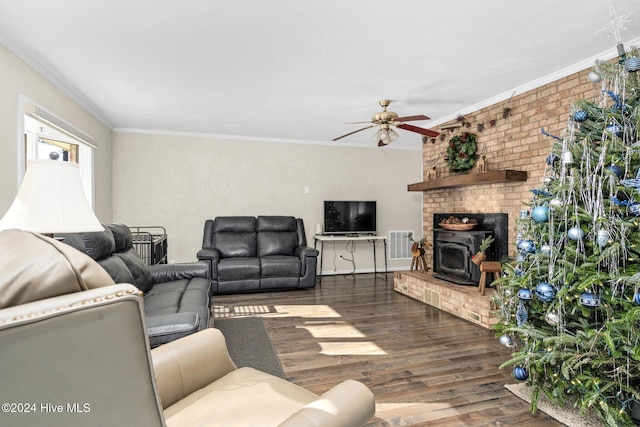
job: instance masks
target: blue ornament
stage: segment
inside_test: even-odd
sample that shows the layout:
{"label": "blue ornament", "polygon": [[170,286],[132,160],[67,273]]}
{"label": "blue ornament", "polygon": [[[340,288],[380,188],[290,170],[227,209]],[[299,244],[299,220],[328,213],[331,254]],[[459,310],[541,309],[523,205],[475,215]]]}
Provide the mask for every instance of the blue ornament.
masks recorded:
{"label": "blue ornament", "polygon": [[619,206],[628,206],[634,203],[632,199],[631,202],[627,200],[622,200],[616,197],[611,197],[610,200],[613,203]]}
{"label": "blue ornament", "polygon": [[532,218],[538,223],[540,223],[547,222],[549,218],[549,208],[545,206],[539,206],[535,208],[534,208],[531,213]]}
{"label": "blue ornament", "polygon": [[620,137],[623,133],[623,128],[620,126],[616,124],[614,124],[606,127],[605,130],[611,133],[612,134]]}
{"label": "blue ornament", "polygon": [[585,292],[580,295],[580,302],[584,307],[593,308],[598,307],[600,304],[600,297],[597,295],[589,292]]}
{"label": "blue ornament", "polygon": [[552,194],[545,190],[541,189],[532,189],[531,192],[535,194],[534,195],[538,196],[551,197],[552,195]]}
{"label": "blue ornament", "polygon": [[624,104],[621,99],[620,95],[612,91],[606,90],[601,91],[608,94],[611,98],[614,103],[613,108],[620,109],[624,108]]}
{"label": "blue ornament", "polygon": [[550,166],[554,164],[559,161],[559,157],[558,156],[554,154],[551,154],[547,156],[546,160],[546,164],[550,165]]}
{"label": "blue ornament", "polygon": [[520,366],[516,366],[513,370],[513,374],[515,378],[521,381],[523,381],[527,380],[529,375],[527,371],[524,367]]}
{"label": "blue ornament", "polygon": [[541,246],[541,253],[546,255],[550,255],[552,251],[552,247],[550,245],[546,244],[545,244]]}
{"label": "blue ornament", "polygon": [[640,189],[640,170],[639,168],[634,179],[629,179],[621,180],[620,182],[623,186],[628,187],[637,188],[635,189]]}
{"label": "blue ornament", "polygon": [[606,169],[613,173],[614,174],[619,178],[621,178],[623,175],[623,170],[620,166],[616,165],[612,165],[606,168]]}
{"label": "blue ornament", "polygon": [[640,292],[637,292],[634,294],[633,301],[636,305],[640,305]]}
{"label": "blue ornament", "polygon": [[626,59],[625,64],[625,68],[626,70],[631,72],[635,72],[640,70],[640,57],[631,57]]}
{"label": "blue ornament", "polygon": [[580,240],[584,237],[585,233],[584,232],[580,227],[574,226],[569,229],[567,234],[570,239],[576,241]]}
{"label": "blue ornament", "polygon": [[520,300],[525,301],[529,301],[533,299],[533,295],[531,291],[530,290],[525,288],[521,288],[518,292],[517,295]]}
{"label": "blue ornament", "polygon": [[584,110],[578,110],[574,115],[574,120],[578,122],[582,122],[586,120],[588,117],[588,115],[586,111]]}
{"label": "blue ornament", "polygon": [[524,254],[530,253],[534,253],[536,249],[535,244],[532,240],[522,240],[518,245],[518,249]]}
{"label": "blue ornament", "polygon": [[544,302],[548,302],[554,299],[556,294],[556,291],[554,287],[548,283],[544,282],[538,284],[535,291],[537,298]]}

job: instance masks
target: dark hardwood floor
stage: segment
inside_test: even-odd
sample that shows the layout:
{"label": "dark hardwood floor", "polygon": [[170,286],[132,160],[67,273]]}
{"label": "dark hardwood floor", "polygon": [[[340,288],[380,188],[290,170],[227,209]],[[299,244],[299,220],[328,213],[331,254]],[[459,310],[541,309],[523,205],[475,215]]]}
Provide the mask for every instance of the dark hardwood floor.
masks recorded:
{"label": "dark hardwood floor", "polygon": [[563,426],[544,413],[531,414],[529,405],[504,388],[504,384],[515,382],[509,369],[499,371],[498,366],[509,357],[508,349],[500,345],[493,332],[394,292],[392,274],[385,280],[384,275],[361,274],[357,275],[326,277],[312,290],[236,295],[218,295],[213,297],[214,315],[220,317],[243,315],[257,315],[262,317],[288,380],[319,394],[345,379],[356,379],[367,385],[375,393],[377,413],[366,426]]}

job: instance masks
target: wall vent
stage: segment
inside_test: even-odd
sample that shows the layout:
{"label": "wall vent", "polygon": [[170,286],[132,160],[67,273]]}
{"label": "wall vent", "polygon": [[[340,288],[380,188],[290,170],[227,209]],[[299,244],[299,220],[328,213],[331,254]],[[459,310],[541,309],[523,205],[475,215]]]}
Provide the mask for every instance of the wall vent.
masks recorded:
{"label": "wall vent", "polygon": [[388,244],[389,256],[389,260],[393,260],[412,259],[411,249],[412,242],[406,237],[411,233],[415,235],[414,231],[409,230],[404,231],[389,231]]}

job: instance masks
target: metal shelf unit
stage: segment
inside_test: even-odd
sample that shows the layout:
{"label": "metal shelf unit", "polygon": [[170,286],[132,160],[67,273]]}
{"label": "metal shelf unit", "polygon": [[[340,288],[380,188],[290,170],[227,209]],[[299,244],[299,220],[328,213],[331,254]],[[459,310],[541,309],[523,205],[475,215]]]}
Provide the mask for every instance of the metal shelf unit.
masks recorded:
{"label": "metal shelf unit", "polygon": [[168,263],[167,252],[167,236],[166,229],[161,226],[136,226],[130,227],[133,237],[133,246],[147,265],[164,264]]}

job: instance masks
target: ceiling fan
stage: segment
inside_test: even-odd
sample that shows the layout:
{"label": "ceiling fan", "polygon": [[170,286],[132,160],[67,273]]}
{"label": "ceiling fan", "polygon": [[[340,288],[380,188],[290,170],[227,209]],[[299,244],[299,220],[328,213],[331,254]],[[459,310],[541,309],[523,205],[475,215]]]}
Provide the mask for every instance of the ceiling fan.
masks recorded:
{"label": "ceiling fan", "polygon": [[378,126],[380,127],[372,137],[373,141],[378,143],[378,146],[384,146],[400,137],[391,127],[392,126],[409,131],[417,133],[434,138],[439,135],[439,132],[422,128],[410,124],[404,123],[409,121],[426,120],[431,119],[427,116],[423,115],[400,117],[394,112],[386,111],[391,101],[387,99],[379,100],[379,105],[383,107],[383,111],[374,114],[370,122],[353,122],[347,124],[371,123],[371,125],[365,127],[343,135],[333,139],[332,141],[336,141],[343,138],[364,130]]}

